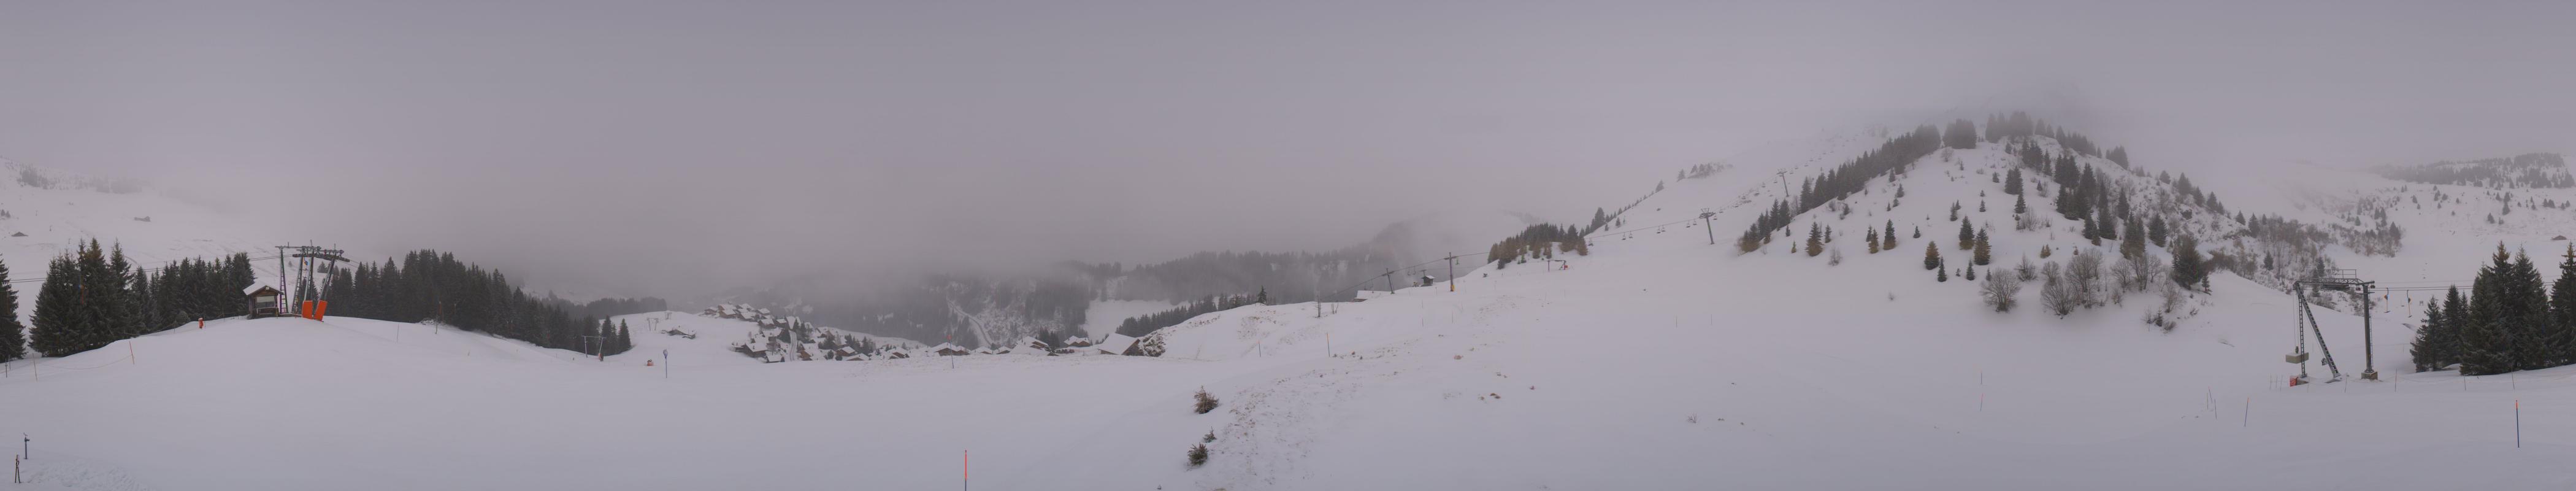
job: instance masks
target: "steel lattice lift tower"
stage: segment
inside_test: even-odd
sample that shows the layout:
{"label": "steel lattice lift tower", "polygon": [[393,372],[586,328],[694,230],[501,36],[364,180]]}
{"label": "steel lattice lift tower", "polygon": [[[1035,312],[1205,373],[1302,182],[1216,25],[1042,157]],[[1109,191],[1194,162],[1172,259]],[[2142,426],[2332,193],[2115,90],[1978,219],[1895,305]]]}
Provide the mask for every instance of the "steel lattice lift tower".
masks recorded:
{"label": "steel lattice lift tower", "polygon": [[293,284],[287,287],[287,308],[296,310],[297,314],[304,314],[302,300],[328,301],[320,297],[323,291],[314,280],[315,274],[347,260],[344,256],[345,250],[331,249],[311,245],[297,246],[274,246],[280,250],[279,259],[280,282],[284,283],[291,279]]}
{"label": "steel lattice lift tower", "polygon": [[2305,362],[2308,358],[2305,348],[2307,337],[2313,332],[2323,356],[2321,361],[2331,372],[2330,382],[2341,380],[2342,376],[2326,344],[2310,303],[2309,291],[2358,291],[2361,298],[2360,312],[2364,334],[2365,368],[2361,376],[2365,380],[2378,380],[2374,362],[2370,313],[2372,308],[2370,293],[2376,282],[2360,280],[2352,269],[2325,269],[2321,267],[2307,278],[2294,282],[2294,292],[2299,302],[2298,325],[2294,330],[2300,334],[2300,342],[2291,354],[2285,356],[2285,361],[2301,365],[2301,374],[2292,385],[2303,383],[2309,377]]}

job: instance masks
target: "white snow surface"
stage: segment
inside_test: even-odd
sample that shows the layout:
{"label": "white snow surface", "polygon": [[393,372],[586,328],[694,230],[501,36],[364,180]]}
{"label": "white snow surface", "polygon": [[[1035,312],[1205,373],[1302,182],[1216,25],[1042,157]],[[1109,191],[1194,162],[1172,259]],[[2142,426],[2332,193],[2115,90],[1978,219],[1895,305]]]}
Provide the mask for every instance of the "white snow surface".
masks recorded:
{"label": "white snow surface", "polygon": [[[2375,365],[2390,381],[2285,386],[2293,299],[2267,287],[2221,273],[2183,326],[2168,333],[2138,320],[2151,297],[2056,318],[2037,309],[2035,284],[2021,289],[2022,309],[1998,314],[1977,303],[1975,281],[1936,282],[1920,265],[1927,239],[1963,265],[1945,209],[1986,189],[1989,211],[1963,213],[1996,226],[1995,273],[2046,243],[2059,253],[2117,254],[2076,241],[2068,229],[2010,232],[2010,197],[1978,171],[2006,157],[1990,149],[1955,152],[1969,170],[1932,158],[1899,180],[1909,193],[1897,210],[1885,210],[1886,187],[1858,197],[1849,219],[1816,213],[1839,231],[1842,265],[1773,247],[1738,255],[1732,236],[1779,195],[1777,169],[1794,181],[1876,145],[1876,139],[1840,137],[1785,144],[1734,158],[1719,176],[1677,182],[1624,216],[1634,230],[1604,237],[1560,271],[1523,264],[1350,304],[1253,306],[1201,316],[1164,331],[1165,356],[976,356],[765,364],[722,349],[753,326],[684,314],[626,315],[639,348],[601,361],[454,330],[347,318],[222,320],[42,362],[42,381],[21,360],[0,381],[0,434],[31,434],[44,489],[940,489],[958,485],[971,451],[973,489],[2564,489],[2575,485],[2576,367],[2485,377],[2407,373],[2408,310],[2375,317]],[[2478,260],[2446,255],[2493,239],[2464,224],[2450,240],[2409,229],[2409,257],[2465,278]],[[2364,368],[2359,317],[2318,310],[2346,375]],[[1925,233],[1877,255],[1858,249],[1859,230],[1892,220]],[[649,315],[699,331],[695,340],[647,333]],[[1182,452],[1213,432],[1206,466],[1185,466]],[[1203,388],[1221,401],[1213,413],[1193,414],[1190,394]],[[1715,246],[1694,219],[1703,206],[1717,211]]]}
{"label": "white snow surface", "polygon": [[[59,170],[0,160],[0,201],[0,209],[9,215],[0,219],[0,259],[8,268],[10,281],[43,278],[49,260],[95,238],[105,246],[121,246],[133,264],[146,268],[156,268],[181,259],[197,258],[213,260],[241,251],[256,257],[274,256],[282,240],[257,220],[245,220],[233,214],[216,211],[148,187],[139,192],[119,194],[76,188],[68,182],[92,178]],[[18,172],[31,167],[64,183],[50,189],[29,187],[19,183]],[[23,319],[33,314],[36,282],[11,284],[21,294],[17,314]],[[273,263],[255,262],[255,271],[268,283],[276,272]]]}

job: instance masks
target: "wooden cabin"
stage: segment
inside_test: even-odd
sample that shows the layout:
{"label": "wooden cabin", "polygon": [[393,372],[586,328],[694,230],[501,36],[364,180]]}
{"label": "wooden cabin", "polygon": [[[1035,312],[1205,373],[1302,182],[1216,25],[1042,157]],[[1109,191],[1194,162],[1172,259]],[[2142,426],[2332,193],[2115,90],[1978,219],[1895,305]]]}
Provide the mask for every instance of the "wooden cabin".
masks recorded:
{"label": "wooden cabin", "polygon": [[254,319],[269,317],[277,317],[287,315],[281,308],[281,301],[282,293],[273,287],[255,284],[245,289],[246,301],[248,305],[248,318]]}

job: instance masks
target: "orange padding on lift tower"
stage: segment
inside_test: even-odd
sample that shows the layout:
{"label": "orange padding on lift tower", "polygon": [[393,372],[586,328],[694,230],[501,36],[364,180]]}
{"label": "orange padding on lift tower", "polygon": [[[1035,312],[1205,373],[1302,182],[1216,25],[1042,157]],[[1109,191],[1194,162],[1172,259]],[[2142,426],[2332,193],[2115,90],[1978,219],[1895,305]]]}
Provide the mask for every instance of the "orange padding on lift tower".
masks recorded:
{"label": "orange padding on lift tower", "polygon": [[314,316],[314,320],[320,320],[327,315],[328,305],[327,299],[322,301],[316,301],[315,305]]}

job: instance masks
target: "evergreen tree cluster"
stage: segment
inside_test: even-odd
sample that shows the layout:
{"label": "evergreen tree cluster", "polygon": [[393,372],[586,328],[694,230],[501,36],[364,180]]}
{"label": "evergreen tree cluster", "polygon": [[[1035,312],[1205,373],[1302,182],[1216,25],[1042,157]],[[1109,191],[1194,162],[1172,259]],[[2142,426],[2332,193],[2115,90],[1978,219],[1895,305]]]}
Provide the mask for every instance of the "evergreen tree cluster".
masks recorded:
{"label": "evergreen tree cluster", "polygon": [[[1677,174],[1676,181],[1688,179],[1695,179],[1706,178],[1730,167],[1726,164],[1713,162],[1697,164]],[[1602,213],[1596,212],[1596,217],[1600,217]]]}
{"label": "evergreen tree cluster", "polygon": [[[361,263],[354,268],[335,268],[329,271],[323,294],[332,302],[329,314],[401,322],[435,321],[454,327],[532,343],[541,347],[591,352],[584,336],[612,336],[616,331],[597,318],[575,318],[562,302],[534,297],[513,286],[502,272],[459,261],[450,253],[422,249],[379,264]],[[609,349],[605,354],[618,354],[622,349]]]}
{"label": "evergreen tree cluster", "polygon": [[[158,273],[133,266],[119,248],[103,248],[94,240],[72,253],[52,260],[45,280],[39,288],[32,332],[22,334],[14,318],[0,324],[0,359],[18,357],[21,347],[30,347],[47,356],[59,356],[99,348],[115,341],[165,329],[191,319],[237,316],[246,308],[239,289],[252,281],[246,253],[218,261],[186,260],[158,269]],[[0,291],[0,305],[15,309],[15,291]]]}
{"label": "evergreen tree cluster", "polygon": [[1822,177],[1805,179],[1797,196],[1779,201],[1757,218],[1750,228],[1741,235],[1738,242],[1739,248],[1746,252],[1757,250],[1774,234],[1790,226],[1795,216],[1858,192],[1872,179],[1895,172],[1944,146],[1941,131],[1930,125],[1924,125],[1905,135],[1889,140],[1880,147],[1834,169],[1826,171]]}
{"label": "evergreen tree cluster", "polygon": [[239,254],[217,261],[187,259],[150,272],[131,263],[119,247],[103,247],[94,239],[70,253],[53,259],[36,298],[35,311],[27,338],[28,346],[47,356],[61,356],[104,347],[112,342],[166,329],[197,318],[216,318],[240,315],[248,308],[240,290],[254,281],[247,254]]}
{"label": "evergreen tree cluster", "polygon": [[631,350],[633,346],[631,331],[624,321],[613,321],[602,318],[593,323],[585,322],[593,328],[583,336],[596,336],[585,340],[585,353],[614,355]]}
{"label": "evergreen tree cluster", "polygon": [[2102,156],[2097,146],[2082,134],[2066,130],[2041,119],[2035,118],[2022,111],[2016,111],[2008,115],[1994,114],[1988,116],[1986,138],[1987,142],[2001,142],[2018,137],[2051,137],[2067,149],[2082,155]]}
{"label": "evergreen tree cluster", "polygon": [[1942,136],[1942,140],[1945,147],[1956,149],[1974,149],[1979,140],[1979,136],[1975,124],[1966,119],[1958,119],[1945,127]]}
{"label": "evergreen tree cluster", "polygon": [[1172,326],[1204,314],[1232,309],[1257,303],[1258,297],[1251,295],[1224,295],[1203,298],[1173,309],[1125,319],[1116,331],[1117,334],[1135,337],[1141,337],[1163,328]]}
{"label": "evergreen tree cluster", "polygon": [[2481,268],[2465,301],[2455,288],[2428,310],[2412,347],[2417,370],[2429,370],[2458,364],[2463,375],[2484,375],[2552,367],[2576,363],[2576,256],[2560,263],[2561,273],[2555,285],[2547,285],[2527,255],[2511,254],[2500,243],[2489,265]]}
{"label": "evergreen tree cluster", "polygon": [[147,324],[164,328],[202,319],[212,319],[247,315],[248,304],[242,290],[256,281],[248,253],[237,253],[220,260],[185,259],[161,268],[155,273],[136,272],[133,286]]}
{"label": "evergreen tree cluster", "polygon": [[1550,224],[1536,224],[1515,235],[1489,247],[1487,261],[1496,262],[1496,269],[1502,269],[1512,264],[1525,263],[1529,260],[1553,258],[1559,252],[1569,252],[1589,256],[1588,244],[1578,228],[1571,226],[1557,226]]}

